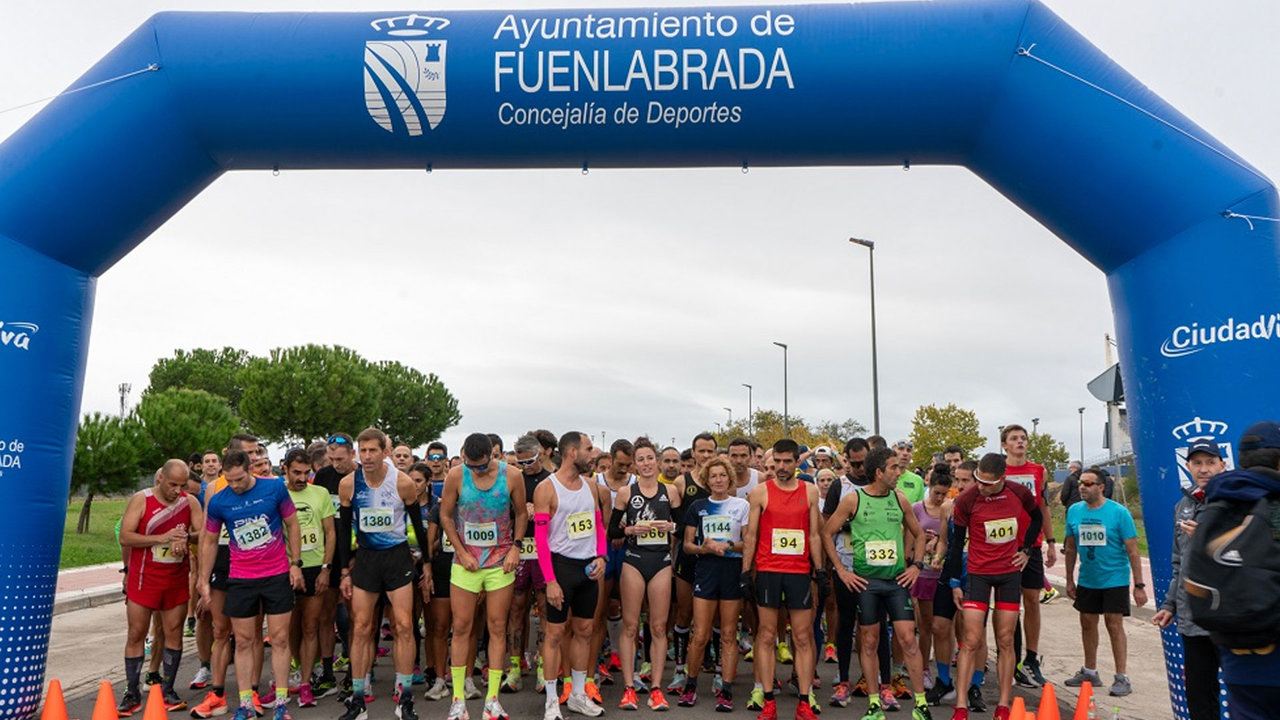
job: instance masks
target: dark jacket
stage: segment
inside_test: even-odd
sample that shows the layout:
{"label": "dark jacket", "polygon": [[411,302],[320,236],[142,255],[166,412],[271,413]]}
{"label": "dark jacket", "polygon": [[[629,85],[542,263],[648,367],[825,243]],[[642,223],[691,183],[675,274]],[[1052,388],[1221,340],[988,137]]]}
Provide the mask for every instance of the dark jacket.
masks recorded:
{"label": "dark jacket", "polygon": [[[1080,471],[1076,471],[1067,476],[1064,480],[1059,493],[1059,498],[1064,508],[1068,508],[1073,504],[1080,501],[1079,484]],[[1108,499],[1114,499],[1114,479],[1108,474],[1104,480],[1104,497]]]}
{"label": "dark jacket", "polygon": [[1184,493],[1184,497],[1175,505],[1174,516],[1174,532],[1173,547],[1171,555],[1172,575],[1165,599],[1159,609],[1172,612],[1176,618],[1178,632],[1185,636],[1207,637],[1209,633],[1192,622],[1183,577],[1186,556],[1191,546],[1192,537],[1184,532],[1181,527],[1182,522],[1196,519],[1204,508],[1204,500],[1189,493]]}

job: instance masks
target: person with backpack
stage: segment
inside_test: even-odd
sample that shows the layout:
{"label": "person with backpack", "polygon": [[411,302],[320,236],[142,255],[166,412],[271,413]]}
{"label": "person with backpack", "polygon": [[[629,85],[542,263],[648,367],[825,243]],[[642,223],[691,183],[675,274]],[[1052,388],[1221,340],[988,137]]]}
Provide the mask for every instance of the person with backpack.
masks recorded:
{"label": "person with backpack", "polygon": [[1207,506],[1199,517],[1188,559],[1186,588],[1193,621],[1209,631],[1219,650],[1232,720],[1262,720],[1275,717],[1276,708],[1280,706],[1280,539],[1280,423],[1264,420],[1247,427],[1238,444],[1239,469],[1220,474],[1209,482],[1206,494]]}
{"label": "person with backpack", "polygon": [[1185,559],[1198,524],[1197,520],[1204,508],[1205,489],[1212,478],[1223,471],[1224,464],[1217,441],[1201,438],[1188,447],[1186,467],[1194,484],[1192,490],[1183,489],[1184,496],[1176,505],[1174,511],[1175,522],[1173,548],[1171,555],[1172,575],[1164,601],[1150,622],[1163,629],[1175,621],[1183,646],[1183,666],[1185,694],[1189,720],[1220,720],[1218,673],[1220,669],[1218,651],[1208,632],[1193,622],[1184,587]]}
{"label": "person with backpack", "polygon": [[[1141,608],[1148,600],[1138,551],[1136,527],[1132,515],[1126,507],[1104,497],[1105,471],[1095,466],[1081,471],[1079,486],[1082,501],[1068,508],[1064,538],[1064,555],[1066,567],[1066,592],[1075,602],[1074,607],[1079,610],[1085,665],[1063,684],[1078,688],[1086,681],[1099,688],[1102,683],[1097,669],[1098,623],[1101,614],[1110,639],[1115,667],[1115,677],[1109,695],[1120,697],[1133,693],[1127,673],[1127,639],[1122,620],[1130,614],[1130,579],[1132,575],[1134,604]],[[1074,577],[1079,559],[1079,583]]]}

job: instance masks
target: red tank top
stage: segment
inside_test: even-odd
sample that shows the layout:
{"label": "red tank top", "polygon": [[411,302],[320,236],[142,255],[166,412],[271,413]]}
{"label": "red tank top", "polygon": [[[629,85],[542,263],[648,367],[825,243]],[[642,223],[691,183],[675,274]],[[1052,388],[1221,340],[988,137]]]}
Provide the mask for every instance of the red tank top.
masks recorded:
{"label": "red tank top", "polygon": [[791,491],[781,490],[773,480],[766,483],[767,505],[760,516],[755,563],[757,571],[809,574],[811,566],[809,552],[810,511],[807,494],[808,484],[802,481]]}
{"label": "red tank top", "polygon": [[[168,542],[153,546],[144,548],[130,547],[128,579],[131,587],[137,588],[163,586],[187,582],[189,570],[189,556],[184,554],[182,558],[172,556]],[[152,489],[148,489],[144,491],[145,506],[136,531],[143,535],[157,535],[167,533],[179,525],[189,527],[191,522],[189,502],[184,492],[172,505],[165,506],[156,498]]]}

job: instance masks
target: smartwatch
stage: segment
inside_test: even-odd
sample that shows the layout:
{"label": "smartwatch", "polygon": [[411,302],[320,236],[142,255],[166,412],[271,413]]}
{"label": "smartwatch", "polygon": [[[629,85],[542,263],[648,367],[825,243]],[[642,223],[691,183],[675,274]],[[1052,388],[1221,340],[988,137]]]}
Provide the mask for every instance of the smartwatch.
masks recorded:
{"label": "smartwatch", "polygon": [[292,561],[291,565],[298,568],[302,568],[303,566],[303,561],[299,559],[299,560]]}

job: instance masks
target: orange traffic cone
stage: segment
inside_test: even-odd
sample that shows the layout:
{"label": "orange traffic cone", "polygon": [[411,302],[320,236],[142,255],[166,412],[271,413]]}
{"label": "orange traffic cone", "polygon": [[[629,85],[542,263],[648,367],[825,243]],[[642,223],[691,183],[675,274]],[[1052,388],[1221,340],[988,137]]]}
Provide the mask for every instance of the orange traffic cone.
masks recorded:
{"label": "orange traffic cone", "polygon": [[1036,714],[1040,720],[1061,720],[1059,708],[1055,690],[1052,683],[1046,683],[1043,688],[1040,703]]}
{"label": "orange traffic cone", "polygon": [[1088,681],[1084,681],[1082,685],[1079,697],[1073,715],[1073,720],[1088,720],[1088,711],[1092,695],[1092,684]]}
{"label": "orange traffic cone", "polygon": [[1024,720],[1036,720],[1036,715],[1037,714],[1028,712],[1024,716]]}
{"label": "orange traffic cone", "polygon": [[1011,706],[1009,720],[1024,720],[1026,710],[1024,698],[1020,696],[1015,696]]}
{"label": "orange traffic cone", "polygon": [[41,720],[68,720],[68,714],[60,682],[59,680],[53,679],[50,683],[49,688],[41,714]]}
{"label": "orange traffic cone", "polygon": [[164,703],[162,690],[160,683],[151,685],[142,720],[168,720],[168,713]]}
{"label": "orange traffic cone", "polygon": [[95,703],[91,720],[118,720],[119,716],[116,707],[116,702],[111,684],[109,681],[104,680],[100,682],[100,689]]}

